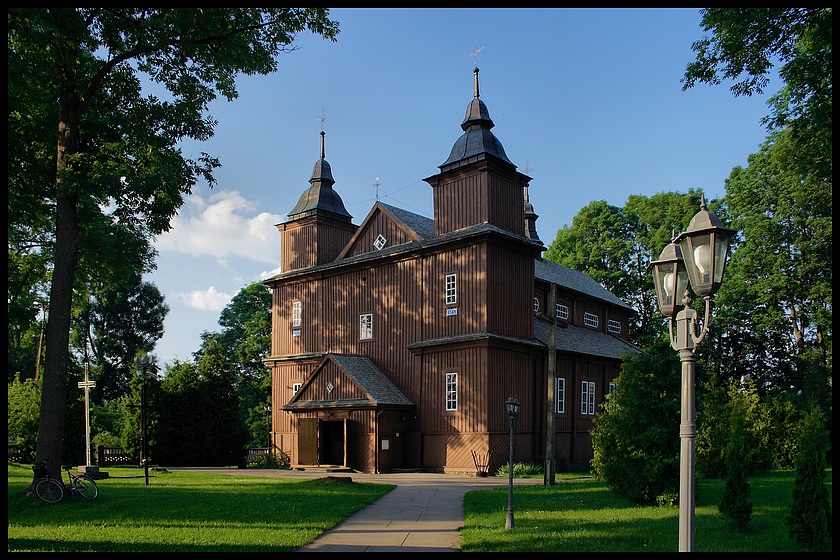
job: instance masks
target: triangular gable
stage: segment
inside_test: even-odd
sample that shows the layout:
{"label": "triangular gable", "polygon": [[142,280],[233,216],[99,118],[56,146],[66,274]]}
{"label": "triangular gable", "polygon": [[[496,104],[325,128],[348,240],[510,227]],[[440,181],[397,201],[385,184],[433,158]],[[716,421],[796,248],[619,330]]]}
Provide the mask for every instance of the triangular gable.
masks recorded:
{"label": "triangular gable", "polygon": [[382,406],[397,407],[414,407],[413,402],[405,396],[381,370],[366,356],[327,354],[316,367],[312,374],[288,403],[281,408],[285,410],[306,410],[332,408],[370,408]]}
{"label": "triangular gable", "polygon": [[385,205],[377,201],[344,249],[338,256],[338,260],[362,254],[380,251],[385,248],[421,240],[421,235],[401,220]]}

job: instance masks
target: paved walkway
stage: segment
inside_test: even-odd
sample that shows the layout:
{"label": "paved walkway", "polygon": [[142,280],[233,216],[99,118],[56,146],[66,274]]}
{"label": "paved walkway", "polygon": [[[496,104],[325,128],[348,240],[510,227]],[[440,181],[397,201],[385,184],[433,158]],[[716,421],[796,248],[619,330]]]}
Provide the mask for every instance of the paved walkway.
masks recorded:
{"label": "paved walkway", "polygon": [[[317,478],[326,476],[349,477],[355,482],[395,484],[396,488],[373,503],[354,514],[297,551],[304,552],[460,552],[460,531],[464,523],[463,497],[469,491],[508,486],[508,479],[496,477],[476,477],[468,475],[417,473],[372,474],[351,472],[347,473],[266,469],[215,469],[173,468],[169,470],[200,470],[238,475],[271,476],[295,478]],[[514,485],[543,485],[542,478],[514,479]]]}

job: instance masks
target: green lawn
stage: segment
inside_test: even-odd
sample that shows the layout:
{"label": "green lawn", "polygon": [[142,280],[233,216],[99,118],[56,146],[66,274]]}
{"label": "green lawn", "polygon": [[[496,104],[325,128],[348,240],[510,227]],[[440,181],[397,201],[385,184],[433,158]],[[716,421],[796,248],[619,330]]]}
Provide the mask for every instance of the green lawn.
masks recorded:
{"label": "green lawn", "polygon": [[[593,480],[583,481],[560,481],[554,486],[523,486],[514,488],[514,530],[505,530],[507,507],[507,488],[468,493],[465,498],[465,527],[462,531],[462,551],[467,552],[677,552],[679,547],[679,507],[638,507],[610,491],[605,483]],[[801,552],[806,551],[789,538],[784,522],[791,499],[795,473],[791,471],[766,473],[749,478],[753,508],[750,532],[742,533],[730,529],[717,510],[724,490],[724,480],[696,480],[695,529],[695,552]],[[827,469],[826,484],[831,495],[832,470]],[[821,550],[831,551],[830,539]]]}
{"label": "green lawn", "polygon": [[[156,473],[145,487],[142,468],[108,467],[111,478],[99,481],[100,497],[90,502],[75,496],[53,505],[23,494],[32,476],[31,466],[8,464],[8,552],[53,551],[163,552],[168,551],[293,551],[392,489],[392,485],[357,483],[347,484],[326,478],[306,480],[189,472]],[[568,552],[676,552],[678,548],[678,509],[674,507],[636,507],[607,489],[606,484],[593,480],[570,480],[558,473],[557,485],[549,486],[517,486],[514,490],[515,529],[506,532],[507,488],[483,490],[466,493],[462,550],[466,552],[506,551]],[[793,472],[776,472],[750,477],[753,507],[751,533],[732,532],[716,510],[725,484],[722,480],[697,480],[696,551],[803,552],[788,536],[784,523],[795,476]],[[831,469],[827,470],[827,484],[831,492]],[[831,552],[831,540],[822,549]]]}
{"label": "green lawn", "polygon": [[149,486],[144,486],[143,469],[108,467],[110,476],[140,476],[136,478],[110,478],[98,481],[100,492],[98,499],[88,501],[81,497],[69,497],[56,504],[48,504],[24,493],[32,478],[32,467],[9,464],[8,531],[8,552],[40,551],[174,552],[189,551],[212,552],[288,552],[310,542],[326,530],[393,489],[392,485],[361,483],[345,484],[329,478],[304,480],[187,472],[153,473]]}

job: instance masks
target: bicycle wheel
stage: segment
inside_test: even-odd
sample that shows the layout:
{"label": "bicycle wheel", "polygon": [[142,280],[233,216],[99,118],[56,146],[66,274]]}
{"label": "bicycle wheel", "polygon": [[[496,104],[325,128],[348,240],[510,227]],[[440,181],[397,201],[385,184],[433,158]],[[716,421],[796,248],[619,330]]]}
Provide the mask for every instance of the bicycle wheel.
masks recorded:
{"label": "bicycle wheel", "polygon": [[35,492],[38,497],[45,502],[50,503],[55,503],[61,501],[64,495],[64,488],[62,483],[52,478],[45,478],[36,483]]}
{"label": "bicycle wheel", "polygon": [[95,499],[98,495],[98,488],[93,478],[85,474],[78,476],[73,479],[73,486],[77,494],[89,499]]}

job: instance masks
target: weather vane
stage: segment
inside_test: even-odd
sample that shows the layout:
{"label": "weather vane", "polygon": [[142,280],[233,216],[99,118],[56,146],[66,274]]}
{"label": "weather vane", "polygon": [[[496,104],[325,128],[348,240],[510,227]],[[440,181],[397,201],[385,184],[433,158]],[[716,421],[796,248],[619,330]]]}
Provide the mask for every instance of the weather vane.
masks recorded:
{"label": "weather vane", "polygon": [[478,48],[477,45],[477,40],[474,45],[474,51],[468,54],[468,56],[476,57],[475,58],[475,67],[477,67],[478,55],[484,48],[485,47]]}
{"label": "weather vane", "polygon": [[375,198],[378,203],[379,200],[379,187],[381,183],[380,182],[380,178],[377,174],[374,185],[373,185],[375,189]]}
{"label": "weather vane", "polygon": [[328,118],[325,114],[324,110],[322,109],[321,115],[318,120],[320,121],[321,125],[321,132],[324,132],[324,123],[327,118]]}

